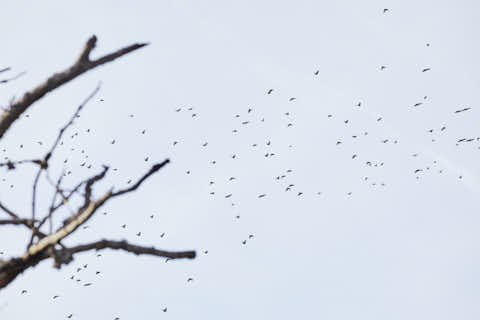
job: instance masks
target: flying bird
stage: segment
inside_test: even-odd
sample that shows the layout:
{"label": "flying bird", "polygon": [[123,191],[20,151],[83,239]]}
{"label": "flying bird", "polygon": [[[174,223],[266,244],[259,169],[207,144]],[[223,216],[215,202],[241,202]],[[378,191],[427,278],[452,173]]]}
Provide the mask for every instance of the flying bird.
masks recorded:
{"label": "flying bird", "polygon": [[455,111],[454,113],[458,113],[470,110],[471,108],[472,107],[469,107],[461,109]]}

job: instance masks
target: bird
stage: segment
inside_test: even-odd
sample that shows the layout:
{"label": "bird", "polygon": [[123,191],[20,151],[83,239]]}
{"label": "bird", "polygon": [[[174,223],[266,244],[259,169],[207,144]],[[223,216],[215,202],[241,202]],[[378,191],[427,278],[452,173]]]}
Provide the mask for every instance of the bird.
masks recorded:
{"label": "bird", "polygon": [[266,196],[266,194],[262,194],[258,195],[258,198],[262,198]]}
{"label": "bird", "polygon": [[424,103],[419,102],[417,103],[416,104],[415,102],[414,107],[417,107],[423,104]]}
{"label": "bird", "polygon": [[424,68],[423,67],[422,72],[426,72],[431,70],[431,68]]}
{"label": "bird", "polygon": [[70,319],[71,317],[72,319],[73,314],[70,314],[66,317]]}
{"label": "bird", "polygon": [[318,75],[319,74],[319,70],[316,70],[314,73],[314,75]]}
{"label": "bird", "polygon": [[269,89],[267,92],[267,94],[269,94],[270,95],[273,91],[273,89]]}
{"label": "bird", "polygon": [[187,282],[192,282],[194,279],[190,277],[190,278],[187,279]]}
{"label": "bird", "polygon": [[233,195],[232,194],[229,194],[225,195],[225,198],[229,198]]}
{"label": "bird", "polygon": [[135,235],[140,236],[141,236],[141,232],[139,232]]}
{"label": "bird", "polygon": [[380,67],[380,69],[381,71],[385,70],[387,67],[383,65]]}
{"label": "bird", "polygon": [[165,232],[163,232],[160,236],[162,239],[165,235]]}
{"label": "bird", "polygon": [[297,99],[295,97],[291,97],[289,100],[289,102],[291,102]]}
{"label": "bird", "polygon": [[471,108],[472,107],[469,107],[461,109],[455,111],[454,113],[458,113],[470,110]]}
{"label": "bird", "polygon": [[384,8],[383,11],[384,14],[390,10],[388,8]]}
{"label": "bird", "polygon": [[23,289],[21,292],[21,294],[23,294],[27,293],[27,290]]}
{"label": "bird", "polygon": [[126,224],[123,224],[121,227],[125,229],[126,228]]}
{"label": "bird", "polygon": [[85,283],[84,286],[91,286],[93,284],[91,283]]}
{"label": "bird", "polygon": [[163,312],[167,312],[167,307],[166,307],[162,309]]}
{"label": "bird", "polygon": [[56,299],[60,297],[59,295],[54,295],[52,299]]}

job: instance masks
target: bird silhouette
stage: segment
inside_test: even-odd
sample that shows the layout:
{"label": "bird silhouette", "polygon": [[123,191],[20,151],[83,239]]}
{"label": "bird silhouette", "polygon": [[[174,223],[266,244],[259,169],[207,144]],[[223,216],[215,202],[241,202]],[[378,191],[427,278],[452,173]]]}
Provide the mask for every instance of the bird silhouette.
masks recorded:
{"label": "bird silhouette", "polygon": [[467,108],[460,109],[455,111],[454,113],[459,113],[467,111],[471,109],[471,107],[467,107]]}

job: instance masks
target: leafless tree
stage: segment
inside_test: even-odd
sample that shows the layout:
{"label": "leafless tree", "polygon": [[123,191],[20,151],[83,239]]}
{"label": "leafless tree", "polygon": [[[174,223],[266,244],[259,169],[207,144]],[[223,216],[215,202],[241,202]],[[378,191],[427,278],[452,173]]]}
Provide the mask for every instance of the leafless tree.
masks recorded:
{"label": "leafless tree", "polygon": [[[46,154],[36,159],[20,160],[10,160],[0,163],[0,170],[15,170],[22,165],[33,165],[37,167],[36,173],[33,179],[31,206],[31,211],[28,215],[15,212],[9,208],[7,204],[0,202],[0,211],[5,215],[5,219],[0,219],[0,227],[12,225],[27,229],[31,236],[24,253],[17,257],[6,260],[0,260],[0,289],[4,288],[10,284],[19,274],[45,260],[52,259],[56,269],[73,261],[75,254],[86,251],[108,249],[123,250],[137,255],[144,254],[162,257],[169,259],[188,258],[192,259],[196,255],[195,251],[170,252],[151,247],[145,247],[131,244],[126,241],[115,241],[104,239],[91,243],[67,247],[61,242],[75,232],[83,225],[104,205],[110,200],[135,191],[148,179],[169,163],[167,159],[152,166],[149,171],[143,174],[131,187],[123,189],[112,188],[105,191],[98,199],[93,197],[93,188],[95,184],[106,177],[110,167],[104,166],[99,173],[77,183],[73,188],[67,189],[62,184],[63,174],[56,181],[51,181],[49,173],[49,161],[60,143],[64,134],[74,122],[84,107],[99,91],[99,85],[95,90],[82,102],[68,122],[60,130],[53,144]],[[93,35],[87,42],[79,57],[71,67],[61,72],[54,74],[34,89],[26,93],[18,101],[12,101],[0,116],[0,139],[2,139],[11,127],[21,116],[30,107],[48,93],[86,72],[148,45],[144,43],[133,44],[97,59],[90,59],[90,54],[95,47],[97,38]],[[44,212],[37,212],[37,191],[42,176],[50,180],[54,196],[48,209]],[[62,225],[54,226],[51,218],[62,209],[69,200],[74,197],[80,197],[82,205],[78,209],[74,210],[69,218],[64,220]],[[0,80],[0,84],[9,82],[24,74],[20,73]],[[11,68],[2,68],[0,72],[6,74]],[[48,231],[46,227],[48,221],[49,226]]]}

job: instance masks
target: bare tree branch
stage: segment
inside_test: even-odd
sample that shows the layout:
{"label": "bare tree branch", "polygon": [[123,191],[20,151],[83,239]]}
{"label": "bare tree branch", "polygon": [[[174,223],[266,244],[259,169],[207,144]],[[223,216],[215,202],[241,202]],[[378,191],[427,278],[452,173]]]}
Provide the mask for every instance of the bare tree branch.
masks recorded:
{"label": "bare tree branch", "polygon": [[16,220],[22,220],[19,217],[19,216],[9,209],[4,205],[0,202],[0,209],[1,209],[7,214],[11,217]]}
{"label": "bare tree branch", "polygon": [[133,253],[137,255],[145,254],[174,259],[186,258],[193,259],[196,255],[196,251],[187,251],[173,252],[169,251],[159,250],[153,247],[146,247],[130,244],[125,241],[113,241],[104,239],[99,241],[92,243],[84,245],[75,246],[68,249],[72,254],[85,251],[94,250],[102,250],[107,248],[117,250],[122,250]]}
{"label": "bare tree branch", "polygon": [[0,84],[4,84],[17,79],[26,74],[26,72],[24,71],[22,72],[21,72],[14,76],[10,78],[0,80]]}
{"label": "bare tree branch", "polygon": [[132,187],[125,189],[123,189],[113,193],[111,197],[120,196],[120,195],[134,191],[150,176],[159,170],[171,161],[167,159],[162,162],[154,165],[145,175],[140,178],[138,182],[133,185]]}
{"label": "bare tree branch", "polygon": [[40,99],[45,95],[82,74],[101,65],[112,61],[122,56],[145,46],[149,44],[145,43],[134,44],[107,55],[95,60],[90,60],[89,55],[94,48],[97,40],[96,36],[92,36],[88,41],[77,62],[65,71],[55,74],[49,78],[43,83],[34,89],[28,92],[18,101],[12,104],[8,110],[4,111],[0,118],[0,139],[10,127],[32,104]]}
{"label": "bare tree branch", "polygon": [[33,226],[33,221],[29,219],[0,219],[0,225],[20,225]]}
{"label": "bare tree branch", "polygon": [[36,192],[39,179],[42,172],[42,167],[40,167],[35,177],[32,190],[32,203],[31,207],[32,213],[32,220],[35,220],[36,199]]}
{"label": "bare tree branch", "polygon": [[41,165],[42,163],[42,161],[38,159],[35,159],[31,160],[30,159],[26,160],[12,161],[10,160],[6,162],[2,162],[0,163],[0,167],[6,166],[8,170],[12,170],[16,168],[16,165],[28,163],[32,163],[37,165]]}
{"label": "bare tree branch", "polygon": [[[71,118],[64,127],[61,128],[54,143],[50,149],[45,156],[44,159],[45,162],[48,162],[59,143],[64,133],[74,122],[74,121],[79,115],[85,105],[99,92],[101,85],[101,83],[99,83],[92,93],[80,104]],[[45,166],[48,167],[47,163]]]}

